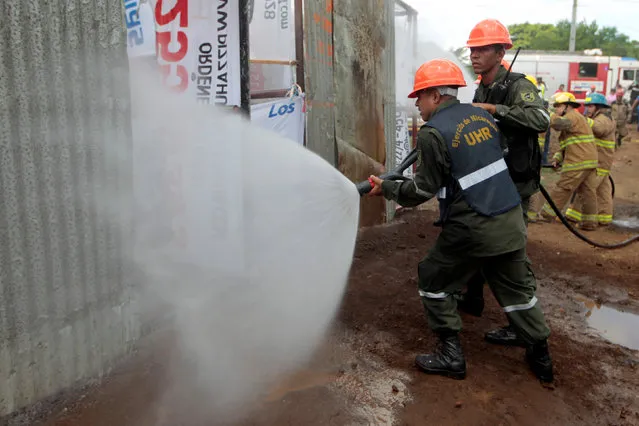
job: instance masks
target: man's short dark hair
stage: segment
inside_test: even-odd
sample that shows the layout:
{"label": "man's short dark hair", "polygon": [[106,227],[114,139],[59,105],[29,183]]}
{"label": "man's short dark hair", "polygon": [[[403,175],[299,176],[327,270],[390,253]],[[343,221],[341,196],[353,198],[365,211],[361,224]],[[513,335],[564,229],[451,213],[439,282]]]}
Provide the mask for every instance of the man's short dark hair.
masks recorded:
{"label": "man's short dark hair", "polygon": [[496,53],[499,53],[504,52],[505,54],[505,50],[506,50],[503,44],[496,44],[492,46],[494,47]]}

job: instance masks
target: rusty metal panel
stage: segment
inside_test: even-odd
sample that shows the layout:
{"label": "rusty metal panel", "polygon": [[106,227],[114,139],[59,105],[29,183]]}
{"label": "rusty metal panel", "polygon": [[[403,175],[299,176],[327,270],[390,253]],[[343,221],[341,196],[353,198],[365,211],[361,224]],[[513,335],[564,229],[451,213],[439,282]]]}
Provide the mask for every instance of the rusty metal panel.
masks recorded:
{"label": "rusty metal panel", "polygon": [[[385,144],[387,154],[385,164],[387,170],[393,169],[396,165],[396,157],[395,152],[397,148],[396,135],[396,67],[395,63],[396,57],[395,26],[395,0],[385,0],[386,32],[386,41],[382,56],[382,73],[384,77],[383,87],[384,91],[383,95]],[[394,202],[386,202],[386,221],[392,220],[397,206]]]}
{"label": "rusty metal panel", "polygon": [[[378,173],[386,161],[387,154],[385,127],[394,128],[394,79],[390,88],[388,73],[393,71],[388,66],[394,60],[388,56],[394,54],[394,44],[387,39],[391,36],[388,26],[392,26],[394,14],[389,14],[388,0],[378,0],[363,2],[359,0],[344,0],[334,3],[334,75],[336,99],[335,107],[336,137],[338,142],[340,169],[346,176],[355,181],[366,179],[373,172]],[[382,222],[385,216],[385,202],[380,199],[374,200],[363,198],[360,223],[364,226]]]}
{"label": "rusty metal panel", "polygon": [[333,80],[333,0],[324,0],[322,1],[304,1],[304,52],[305,84],[307,108],[306,129],[306,146],[333,165],[337,165],[337,152],[335,138],[335,125],[334,118],[335,94]]}
{"label": "rusty metal panel", "polygon": [[116,359],[124,354],[140,333],[125,261],[131,258],[131,252],[123,237],[132,231],[127,198],[114,198],[117,193],[131,188],[130,113],[127,52],[122,1],[116,0],[91,0],[41,1],[3,0],[0,4],[0,152],[0,344],[0,424],[5,416],[76,383],[105,374]]}

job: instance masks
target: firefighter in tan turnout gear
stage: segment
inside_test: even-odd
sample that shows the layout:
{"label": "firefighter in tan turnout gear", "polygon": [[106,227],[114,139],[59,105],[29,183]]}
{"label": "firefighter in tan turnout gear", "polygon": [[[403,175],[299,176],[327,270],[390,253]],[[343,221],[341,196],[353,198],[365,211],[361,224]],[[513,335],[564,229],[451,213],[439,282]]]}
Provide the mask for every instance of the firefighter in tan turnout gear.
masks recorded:
{"label": "firefighter in tan turnout gear", "polygon": [[[608,115],[610,108],[606,99],[602,94],[594,93],[585,100],[587,120],[592,128],[598,153],[598,166],[596,170],[597,180],[597,201],[598,213],[595,218],[586,218],[591,221],[596,221],[603,226],[608,225],[612,222],[613,212],[612,185],[609,178],[615,151],[615,124]],[[577,222],[581,222],[586,219],[582,212],[584,201],[582,192],[578,192],[575,204],[566,213],[567,217]]]}
{"label": "firefighter in tan turnout gear", "polygon": [[[550,196],[560,210],[564,210],[574,192],[579,191],[583,201],[582,207],[583,219],[580,229],[587,230],[594,230],[597,226],[597,199],[596,193],[599,182],[596,170],[598,166],[598,154],[592,130],[586,118],[575,109],[580,106],[572,93],[566,92],[556,95],[554,104],[555,112],[551,119],[550,127],[559,131],[560,151],[553,156],[553,164],[556,168],[561,164],[561,176]],[[547,202],[543,208],[538,220],[547,221],[557,218],[555,213]]]}

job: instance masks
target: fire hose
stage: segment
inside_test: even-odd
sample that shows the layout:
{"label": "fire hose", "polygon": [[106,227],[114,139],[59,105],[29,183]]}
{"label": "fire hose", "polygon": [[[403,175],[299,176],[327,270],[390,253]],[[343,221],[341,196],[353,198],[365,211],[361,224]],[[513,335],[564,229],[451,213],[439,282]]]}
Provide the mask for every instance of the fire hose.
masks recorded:
{"label": "fire hose", "polygon": [[[385,180],[392,180],[396,181],[401,180],[410,180],[404,176],[403,177],[403,172],[414,163],[415,163],[418,157],[418,153],[416,148],[411,151],[401,163],[394,169],[389,172],[383,174],[379,176],[380,179]],[[361,197],[362,196],[370,192],[374,188],[374,184],[371,179],[361,182],[356,185],[358,191]]]}
{"label": "fire hose", "polygon": [[[540,184],[540,190],[542,194],[563,225],[573,234],[578,238],[587,243],[595,247],[606,249],[615,249],[625,247],[634,242],[639,241],[639,234],[618,243],[612,244],[605,244],[594,241],[584,235],[574,228],[556,205],[543,185]],[[397,181],[404,180],[410,180],[406,177],[402,173],[418,159],[417,149],[413,149],[403,161],[394,169],[379,176],[380,179]],[[356,185],[358,191],[361,197],[369,192],[374,188],[374,183],[371,179],[361,182]],[[613,178],[609,176],[610,181],[612,185],[612,194],[614,198],[615,188]],[[543,166],[546,167],[553,167],[551,166]]]}

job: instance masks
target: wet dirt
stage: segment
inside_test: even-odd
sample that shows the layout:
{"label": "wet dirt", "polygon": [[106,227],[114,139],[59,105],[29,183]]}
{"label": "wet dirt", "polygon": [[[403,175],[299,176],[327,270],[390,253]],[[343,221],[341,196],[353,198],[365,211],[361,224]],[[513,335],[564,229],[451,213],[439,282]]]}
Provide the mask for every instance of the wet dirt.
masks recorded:
{"label": "wet dirt", "polygon": [[321,372],[306,370],[301,370],[284,379],[273,388],[270,391],[264,400],[266,402],[273,402],[282,399],[288,394],[308,389],[319,386],[325,386],[336,381],[338,379],[338,375],[334,373]]}
{"label": "wet dirt", "polygon": [[617,219],[613,220],[612,224],[616,227],[622,229],[635,230],[639,230],[639,218],[624,218],[622,219]]}
{"label": "wet dirt", "polygon": [[[505,323],[505,317],[486,289],[487,307],[481,319],[463,315],[464,327],[461,337],[468,365],[468,378],[460,381],[422,374],[412,365],[416,354],[432,349],[436,341],[430,333],[417,292],[416,265],[435,241],[440,229],[432,226],[436,216],[431,202],[425,210],[403,210],[392,224],[361,230],[348,287],[334,327],[314,359],[300,371],[289,376],[271,388],[258,403],[247,404],[244,418],[232,426],[301,425],[583,425],[639,425],[639,353],[607,340],[625,319],[616,319],[609,325],[602,325],[611,308],[639,313],[639,244],[617,250],[594,249],[573,236],[558,223],[529,226],[529,253],[538,281],[538,296],[553,332],[549,342],[557,377],[552,388],[542,387],[527,369],[523,349],[492,346],[482,339],[487,330]],[[175,336],[167,329],[140,343],[137,356],[99,385],[61,401],[33,425],[84,426],[206,426],[229,425],[207,410],[207,399],[183,383],[170,372],[171,354],[175,352]],[[639,143],[622,145],[613,168],[619,205],[639,205],[636,182],[639,177]],[[623,240],[632,233],[608,228],[589,233],[589,237],[608,242]],[[582,299],[594,302],[589,315]]]}
{"label": "wet dirt", "polygon": [[618,199],[614,209],[614,218],[612,224],[615,227],[622,230],[627,230],[636,232],[639,228],[639,204]]}

